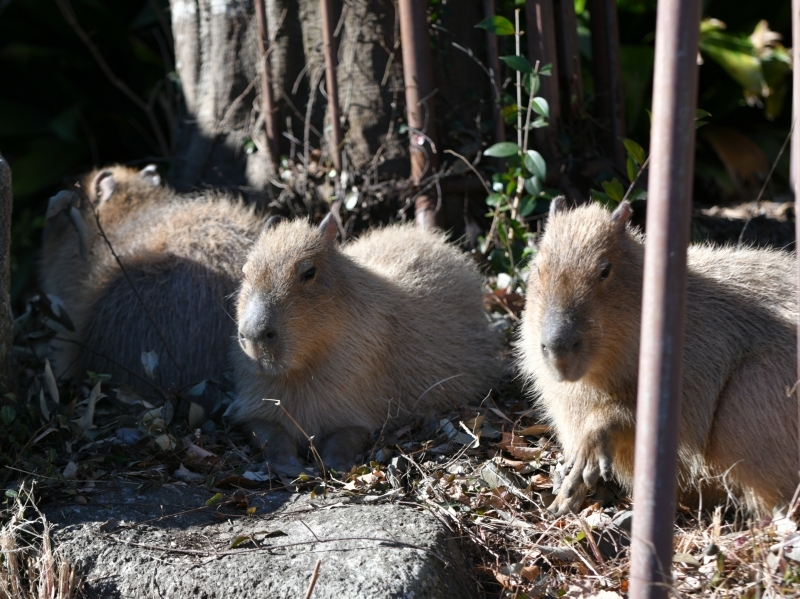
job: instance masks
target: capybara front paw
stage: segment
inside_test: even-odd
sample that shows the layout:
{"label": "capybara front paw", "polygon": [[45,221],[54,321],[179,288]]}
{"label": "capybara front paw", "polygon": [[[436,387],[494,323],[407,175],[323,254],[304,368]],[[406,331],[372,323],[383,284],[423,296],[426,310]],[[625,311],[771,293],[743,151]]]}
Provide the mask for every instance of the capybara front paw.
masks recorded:
{"label": "capybara front paw", "polygon": [[[557,494],[556,499],[547,507],[548,511],[559,517],[567,513],[579,511],[588,493],[593,492],[600,477],[610,481],[612,474],[612,467],[610,458],[605,451],[598,449],[583,449],[577,455],[564,465],[563,469],[557,468],[554,483],[554,490]],[[563,480],[559,479],[563,471]]]}

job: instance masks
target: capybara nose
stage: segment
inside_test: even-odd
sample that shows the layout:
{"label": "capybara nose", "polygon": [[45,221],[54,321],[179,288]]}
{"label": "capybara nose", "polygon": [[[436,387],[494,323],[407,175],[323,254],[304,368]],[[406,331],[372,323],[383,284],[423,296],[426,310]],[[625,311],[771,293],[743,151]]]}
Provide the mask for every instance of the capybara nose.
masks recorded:
{"label": "capybara nose", "polygon": [[573,321],[558,314],[551,317],[545,317],[542,328],[540,341],[543,354],[550,359],[561,359],[578,354],[582,348],[583,334],[576,327]]}
{"label": "capybara nose", "polygon": [[267,346],[272,346],[278,341],[278,329],[275,316],[273,310],[268,310],[261,301],[256,300],[252,300],[247,303],[241,316],[238,328],[238,334],[240,345],[247,351],[247,342],[255,342]]}

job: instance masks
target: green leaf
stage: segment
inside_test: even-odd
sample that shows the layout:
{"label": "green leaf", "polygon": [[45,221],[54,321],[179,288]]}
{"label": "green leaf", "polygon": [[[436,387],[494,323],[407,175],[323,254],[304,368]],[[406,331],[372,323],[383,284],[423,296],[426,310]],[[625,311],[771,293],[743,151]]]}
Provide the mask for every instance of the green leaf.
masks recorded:
{"label": "green leaf", "polygon": [[533,175],[537,177],[541,180],[546,180],[546,164],[544,159],[541,154],[534,150],[527,150],[523,157],[523,162],[526,169]]}
{"label": "green leaf", "polygon": [[532,101],[532,107],[533,111],[545,118],[549,118],[549,105],[546,99],[542,97],[535,97]]}
{"label": "green leaf", "polygon": [[250,540],[250,535],[242,535],[235,537],[229,546],[229,549],[233,549],[246,542]]}
{"label": "green leaf", "polygon": [[532,214],[536,207],[537,203],[537,198],[531,195],[528,195],[523,197],[520,203],[519,209],[519,213],[520,217],[524,218]]}
{"label": "green leaf", "polygon": [[620,202],[624,196],[625,191],[621,183],[615,178],[610,182],[606,181],[602,182],[602,186],[607,195],[613,200],[617,202]]}
{"label": "green leaf", "polygon": [[534,196],[538,196],[542,190],[542,186],[541,182],[538,177],[533,176],[525,180],[524,187],[525,191]]}
{"label": "green leaf", "polygon": [[696,109],[695,115],[695,119],[704,119],[712,116],[710,113],[704,110],[700,109]]}
{"label": "green leaf", "polygon": [[534,73],[533,68],[528,60],[522,56],[511,55],[499,57],[506,65],[515,70],[525,73]]}
{"label": "green leaf", "polygon": [[626,164],[626,168],[629,181],[633,182],[638,172],[638,167],[636,163],[632,157],[628,155]]}
{"label": "green leaf", "polygon": [[217,504],[224,500],[224,495],[221,493],[216,493],[215,495],[208,499],[205,503],[206,506],[212,506]]}
{"label": "green leaf", "polygon": [[538,76],[535,72],[530,74],[525,74],[522,79],[524,90],[525,88],[526,93],[531,94],[531,86],[533,86],[533,92],[534,96],[539,90],[540,86],[540,81]]}
{"label": "green leaf", "polygon": [[497,207],[501,202],[504,197],[504,194],[498,193],[493,193],[486,198],[486,205],[493,207]]}
{"label": "green leaf", "polygon": [[630,139],[623,139],[623,143],[626,150],[629,156],[634,159],[636,163],[640,166],[644,164],[646,157],[645,153],[641,146],[636,142]]}
{"label": "green leaf", "polygon": [[509,157],[518,154],[520,150],[519,146],[513,142],[499,142],[489,147],[484,153],[485,156],[494,157]]}
{"label": "green leaf", "polygon": [[502,16],[497,15],[486,18],[474,27],[484,29],[498,36],[513,35],[515,34],[515,29],[513,24],[506,18]]}
{"label": "green leaf", "polygon": [[0,408],[0,418],[6,426],[10,425],[14,421],[16,417],[16,410],[11,406],[6,405]]}
{"label": "green leaf", "polygon": [[544,116],[538,116],[534,121],[530,123],[529,128],[530,129],[540,128],[548,126],[548,123]]}
{"label": "green leaf", "polygon": [[552,63],[549,63],[545,65],[541,67],[540,66],[539,73],[540,75],[551,76],[552,74]]}

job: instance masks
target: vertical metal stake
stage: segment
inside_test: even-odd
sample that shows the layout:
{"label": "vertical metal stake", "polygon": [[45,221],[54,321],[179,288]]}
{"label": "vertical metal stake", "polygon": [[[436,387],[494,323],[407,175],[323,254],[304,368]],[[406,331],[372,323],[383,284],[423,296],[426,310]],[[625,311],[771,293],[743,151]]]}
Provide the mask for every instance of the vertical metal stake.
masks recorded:
{"label": "vertical metal stake", "polygon": [[667,598],[671,581],[673,528],[675,511],[678,430],[681,397],[686,291],[686,258],[689,235],[695,139],[694,120],[697,96],[697,57],[701,6],[700,0],[674,0],[658,3],[653,99],[653,115],[642,313],[635,453],[634,510],[631,556],[630,598]]}
{"label": "vertical metal stake", "polygon": [[[797,122],[800,117],[800,68],[796,67],[793,71],[793,87],[792,106],[793,130],[791,144],[791,179],[796,207],[800,201],[800,135],[797,130]],[[800,0],[792,0],[791,6],[792,42],[793,65],[800,65]],[[800,250],[800,220],[797,216],[797,208],[795,208],[796,232],[795,250],[798,257],[798,300],[800,303]],[[800,380],[800,320],[798,326],[798,380]],[[800,418],[800,385],[798,385],[798,412]],[[800,435],[798,441],[798,450],[800,458]]]}
{"label": "vertical metal stake", "polygon": [[336,172],[341,174],[342,164],[342,138],[337,76],[338,54],[337,43],[334,34],[334,24],[332,0],[321,0],[321,7],[323,42],[323,50],[326,67],[326,89],[328,97],[329,115],[331,126],[330,155]]}
{"label": "vertical metal stake", "polygon": [[[424,174],[430,174],[438,165],[438,146],[435,131],[434,92],[429,41],[426,0],[398,0],[407,118],[409,129],[411,169],[414,185],[418,184]],[[415,217],[418,225],[425,228],[431,228],[437,225],[437,199],[426,194],[420,194],[415,201]]]}
{"label": "vertical metal stake", "polygon": [[279,158],[279,137],[278,114],[275,105],[274,95],[270,79],[269,56],[269,35],[264,0],[255,0],[255,8],[258,31],[258,40],[262,71],[261,79],[262,107],[264,113],[266,136],[273,165],[277,165]]}

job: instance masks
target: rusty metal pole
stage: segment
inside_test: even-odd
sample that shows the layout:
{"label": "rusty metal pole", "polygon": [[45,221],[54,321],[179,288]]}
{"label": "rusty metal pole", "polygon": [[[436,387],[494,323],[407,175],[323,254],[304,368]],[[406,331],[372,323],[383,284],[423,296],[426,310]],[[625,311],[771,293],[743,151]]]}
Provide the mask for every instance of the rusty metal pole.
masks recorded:
{"label": "rusty metal pole", "polygon": [[[498,40],[496,35],[487,30],[486,37],[488,66],[492,73],[494,81],[494,86],[499,93],[502,84],[500,76],[500,65],[498,47]],[[501,107],[498,99],[493,95],[492,106],[494,111],[492,111],[495,127],[495,142],[499,143],[505,141],[505,124],[501,112]],[[484,13],[484,17],[488,18],[495,15],[495,4],[494,0],[483,0]]]}
{"label": "rusty metal pole", "polygon": [[594,87],[598,120],[604,128],[600,132],[600,139],[605,153],[623,173],[626,169],[626,155],[622,141],[625,136],[624,103],[617,11],[616,0],[587,0],[591,21],[592,67],[594,78]]}
{"label": "rusty metal pole", "polygon": [[279,135],[278,116],[270,77],[269,58],[269,35],[264,0],[255,0],[255,8],[258,31],[258,40],[262,71],[261,78],[262,107],[265,120],[265,128],[272,165],[277,165],[279,157]]}
{"label": "rusty metal pole", "polygon": [[321,0],[322,27],[323,39],[323,49],[326,67],[326,89],[328,96],[328,103],[330,116],[331,130],[330,151],[331,157],[335,170],[340,174],[342,167],[342,138],[337,78],[338,52],[337,44],[334,34],[335,22],[333,16],[333,5],[332,0]]}
{"label": "rusty metal pole", "polygon": [[673,0],[658,3],[653,98],[653,114],[642,312],[636,432],[634,500],[629,598],[667,598],[671,581],[673,530],[675,510],[678,429],[682,381],[687,269],[686,260],[690,224],[695,138],[694,120],[697,97],[697,57],[701,0]]}
{"label": "rusty metal pole", "polygon": [[[398,0],[398,7],[400,18],[400,27],[407,119],[409,128],[411,172],[414,185],[418,185],[423,176],[431,173],[438,165],[438,143],[436,135],[434,104],[434,94],[427,17],[427,0]],[[415,200],[415,218],[418,225],[424,228],[432,228],[438,226],[437,198],[427,194],[420,194]]]}
{"label": "rusty metal pole", "polygon": [[[797,130],[797,122],[800,117],[800,68],[796,67],[800,64],[800,0],[792,0],[791,7],[792,36],[793,40],[792,46],[793,62],[795,66],[793,70],[793,87],[792,106],[793,130],[791,144],[791,179],[795,202],[795,214],[798,215],[797,207],[800,203],[800,135]],[[798,258],[798,299],[800,303],[800,218],[796,218],[796,237],[795,248]],[[798,326],[798,380],[800,380],[800,320]],[[800,385],[798,385],[798,416],[800,420]],[[798,442],[798,451],[800,456],[800,436]]]}
{"label": "rusty metal pole", "polygon": [[534,129],[532,133],[538,150],[548,162],[554,161],[558,154],[557,145],[558,123],[560,119],[559,88],[559,72],[557,56],[555,19],[553,5],[553,0],[526,0],[526,7],[527,36],[529,60],[533,66],[538,61],[541,67],[548,64],[552,65],[552,76],[540,76],[540,90],[538,95],[546,99],[550,109],[550,118],[548,127]]}

